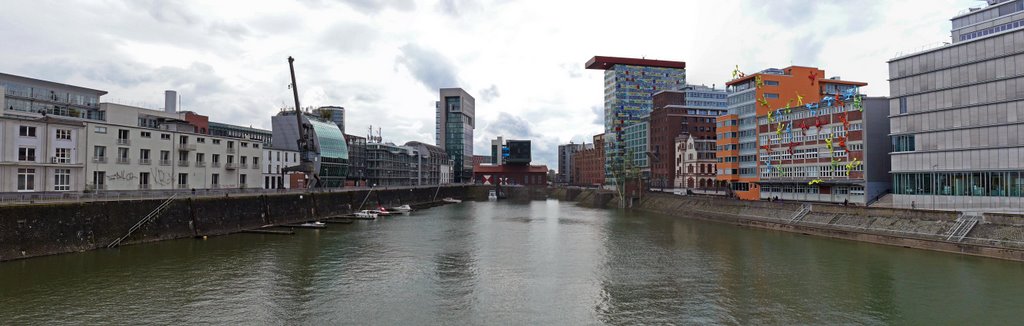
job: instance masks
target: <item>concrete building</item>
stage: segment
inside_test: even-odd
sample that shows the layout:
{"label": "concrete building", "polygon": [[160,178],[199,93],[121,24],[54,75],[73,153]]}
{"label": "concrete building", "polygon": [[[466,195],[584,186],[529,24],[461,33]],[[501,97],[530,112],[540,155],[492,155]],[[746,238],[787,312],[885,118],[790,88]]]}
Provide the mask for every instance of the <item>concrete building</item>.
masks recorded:
{"label": "concrete building", "polygon": [[439,101],[435,102],[436,112],[436,131],[435,140],[437,145],[445,150],[454,162],[454,182],[459,183],[470,182],[473,176],[473,133],[475,126],[475,99],[461,88],[444,88],[439,90]]}
{"label": "concrete building", "polygon": [[299,173],[292,172],[287,174],[281,174],[281,168],[296,165],[299,161],[299,155],[298,151],[269,148],[263,148],[263,158],[261,167],[263,176],[263,189],[287,189],[296,188],[300,189],[305,188],[305,176]]}
{"label": "concrete building", "polygon": [[[212,136],[218,136],[228,138],[235,138],[263,144],[265,146],[270,146],[272,143],[273,132],[269,130],[234,125],[207,121],[208,129],[208,134]],[[186,116],[185,120],[191,124],[196,125],[196,121],[201,121],[206,116],[201,116],[191,112],[186,112]],[[197,126],[198,133],[207,133],[201,131],[202,128]],[[189,117],[195,117],[190,119]]]}
{"label": "concrete building", "polygon": [[[596,56],[586,63],[585,67],[589,69],[604,70],[604,120],[606,139],[604,152],[606,161],[605,165],[606,169],[621,169],[625,149],[624,128],[638,122],[653,110],[652,95],[661,90],[676,89],[686,83],[685,62]],[[609,182],[613,182],[610,170],[605,173]]]}
{"label": "concrete building", "polygon": [[108,121],[102,122],[87,121],[85,136],[87,152],[86,170],[89,174],[87,189],[97,190],[202,189],[227,188],[261,188],[261,143],[234,138],[227,138],[195,133],[192,125],[185,121],[173,106],[160,111],[103,102],[99,109]]}
{"label": "concrete building", "polygon": [[[343,187],[348,173],[349,159],[348,147],[344,137],[339,128],[332,122],[304,112],[302,116],[302,123],[309,128],[312,144],[315,152],[313,156],[314,167],[319,173],[319,184],[312,184],[315,180],[309,180],[306,186],[325,187]],[[272,117],[273,135],[271,148],[292,151],[298,151],[299,128],[294,110],[285,110]]]}
{"label": "concrete building", "polygon": [[347,186],[354,186],[361,187],[367,185],[367,157],[366,150],[367,138],[346,134],[344,135],[349,151],[349,165],[346,183]]}
{"label": "concrete building", "polygon": [[36,116],[17,114],[9,114],[5,112],[0,118],[0,179],[0,192],[49,192],[82,191],[85,187],[85,163],[87,159],[85,124],[80,120],[58,116]]}
{"label": "concrete building", "polygon": [[330,121],[337,125],[344,135],[346,131],[345,124],[345,108],[338,106],[323,106],[313,110],[312,113],[321,117],[322,119]]}
{"label": "concrete building", "polygon": [[605,138],[604,134],[593,135],[593,144],[584,144],[584,149],[576,154],[573,159],[573,178],[575,185],[586,186],[602,186],[605,182],[605,171],[604,166],[605,162],[604,151],[604,142]]}
{"label": "concrete building", "polygon": [[[726,112],[726,90],[697,85],[686,85],[677,90],[660,91],[653,96],[654,109],[650,116],[650,134],[649,138],[650,154],[650,186],[662,188],[681,187],[677,183],[676,171],[687,171],[676,158],[677,138],[685,133],[687,139],[692,138],[697,155],[691,161],[714,165],[716,126],[715,119]],[[702,188],[712,188],[718,183],[704,184],[694,181]]]}
{"label": "concrete building", "polygon": [[492,165],[503,165],[503,149],[505,145],[502,135],[493,140],[492,138],[490,149],[491,149],[490,160],[488,163]]}
{"label": "concrete building", "polygon": [[417,155],[415,178],[414,185],[431,185],[448,184],[452,182],[452,161],[445,151],[440,147],[416,141],[409,141],[404,146],[413,149]]}
{"label": "concrete building", "polygon": [[575,154],[585,149],[585,144],[576,144],[571,142],[568,144],[559,145],[558,150],[558,169],[555,182],[566,184],[574,184],[573,173],[572,173]]}
{"label": "concrete building", "polygon": [[[719,162],[717,179],[730,182],[730,191],[741,199],[750,200],[762,199],[759,183],[762,173],[761,166],[771,161],[761,162],[759,137],[775,135],[780,122],[773,119],[779,115],[775,111],[783,110],[787,117],[786,126],[790,121],[795,123],[786,130],[788,134],[801,129],[800,123],[810,123],[812,129],[816,129],[811,117],[814,110],[800,111],[801,118],[793,117],[800,107],[812,103],[816,105],[826,96],[831,96],[842,90],[867,85],[863,83],[843,81],[837,78],[826,78],[824,70],[812,67],[792,66],[782,69],[772,68],[748,75],[738,73],[736,78],[727,82],[728,96],[728,113],[718,119],[717,157]],[[836,119],[834,115],[841,113],[838,109],[830,109],[829,120]],[[824,140],[815,138],[815,143]],[[774,116],[769,119],[769,112]]]}
{"label": "concrete building", "polygon": [[21,113],[31,117],[40,116],[44,113],[48,116],[59,116],[98,121],[102,121],[106,118],[99,109],[100,96],[107,94],[106,91],[92,89],[8,74],[0,73],[0,93],[4,94],[0,100],[0,111],[15,114]]}
{"label": "concrete building", "polygon": [[891,128],[893,191],[893,205],[904,207],[1019,212],[1024,206],[1024,106],[1024,22],[1024,1],[990,1],[987,7],[974,9],[952,18],[951,43],[940,47],[900,56],[889,61],[890,90],[889,109]]}

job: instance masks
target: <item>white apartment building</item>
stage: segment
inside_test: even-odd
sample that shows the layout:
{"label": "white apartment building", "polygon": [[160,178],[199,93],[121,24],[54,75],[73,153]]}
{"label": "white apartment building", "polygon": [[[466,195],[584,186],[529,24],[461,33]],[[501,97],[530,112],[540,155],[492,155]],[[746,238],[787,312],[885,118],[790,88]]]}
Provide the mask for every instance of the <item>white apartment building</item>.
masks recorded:
{"label": "white apartment building", "polygon": [[289,173],[289,176],[285,176],[280,173],[282,168],[290,166],[298,165],[299,161],[299,152],[297,151],[269,148],[262,149],[263,154],[262,167],[261,165],[263,180],[263,189],[288,189],[292,188],[292,184],[290,175],[299,173]]}
{"label": "white apartment building", "polygon": [[106,122],[86,121],[87,127],[85,144],[88,158],[86,165],[88,183],[86,189],[103,190],[144,190],[241,188],[260,188],[261,149],[259,143],[238,138],[227,138],[194,133],[195,128],[183,120],[172,101],[168,101],[170,107],[164,111],[160,111],[109,103],[101,103],[100,108],[107,118]]}
{"label": "white apartment building", "polygon": [[41,192],[81,190],[85,183],[85,149],[83,139],[84,123],[70,119],[50,116],[36,117],[5,114],[0,120],[0,192]]}

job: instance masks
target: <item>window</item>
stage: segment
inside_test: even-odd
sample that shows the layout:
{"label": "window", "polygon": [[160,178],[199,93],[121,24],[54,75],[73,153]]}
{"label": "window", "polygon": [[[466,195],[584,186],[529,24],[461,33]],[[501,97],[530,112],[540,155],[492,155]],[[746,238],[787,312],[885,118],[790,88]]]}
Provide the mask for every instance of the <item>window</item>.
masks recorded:
{"label": "window", "polygon": [[130,131],[128,130],[123,129],[119,129],[118,132],[118,140],[125,140],[129,139]]}
{"label": "window", "polygon": [[54,180],[54,191],[67,191],[71,190],[71,180],[70,169],[55,169]]}
{"label": "window", "polygon": [[218,145],[222,142],[218,139],[213,139],[211,144]]}
{"label": "window", "polygon": [[[281,160],[281,152],[276,152],[276,160],[279,161]],[[287,159],[287,154],[286,157]]]}
{"label": "window", "polygon": [[150,184],[149,179],[150,173],[146,172],[142,172],[140,173],[139,174],[139,181],[140,189],[148,189]]}
{"label": "window", "polygon": [[98,159],[101,159],[106,157],[105,152],[106,147],[104,146],[95,146],[94,149],[94,157]]}
{"label": "window", "polygon": [[246,148],[248,148],[248,143],[244,142],[240,142],[241,147]]}
{"label": "window", "polygon": [[778,86],[780,82],[776,81],[766,80],[768,81],[764,81],[764,85],[767,86]]}
{"label": "window", "polygon": [[197,137],[196,140],[197,143],[205,143],[205,138],[199,137]]}
{"label": "window", "polygon": [[106,127],[102,127],[98,126],[94,128],[94,132],[97,133],[101,134],[105,134],[107,133],[107,129]]}
{"label": "window", "polygon": [[171,135],[169,134],[161,134],[161,139],[164,140],[169,140],[171,139]]}
{"label": "window", "polygon": [[93,184],[96,189],[103,189],[105,184],[105,171],[94,171],[93,178]]}
{"label": "window", "polygon": [[239,177],[239,186],[240,188],[244,188],[246,186],[247,182],[247,175],[245,174],[240,174]]}
{"label": "window", "polygon": [[179,139],[179,143],[182,144],[188,144],[188,137],[186,136],[180,136]]}
{"label": "window", "polygon": [[259,158],[257,157],[253,157],[252,159],[252,163],[254,168],[258,168],[259,162]]}
{"label": "window", "polygon": [[907,98],[905,97],[903,97],[899,99],[899,113],[901,114],[905,114],[908,112],[907,105]]}
{"label": "window", "polygon": [[31,168],[19,168],[17,178],[17,191],[35,191],[35,184],[34,180],[35,174],[35,169]]}
{"label": "window", "polygon": [[204,153],[196,153],[196,161],[197,163],[201,163],[205,161],[204,159],[205,157]]}
{"label": "window", "polygon": [[25,147],[21,147],[18,151],[18,160],[21,161],[36,161],[36,155],[35,157],[36,150],[35,148]]}
{"label": "window", "polygon": [[187,187],[188,183],[188,174],[186,173],[179,173],[178,176],[178,184],[180,188],[182,188]]}
{"label": "window", "polygon": [[71,153],[71,148],[55,148],[53,163],[59,163],[64,164],[71,163],[71,159],[70,155]]}
{"label": "window", "polygon": [[150,164],[150,149],[140,149],[140,154],[139,156],[140,164]]}
{"label": "window", "polygon": [[20,126],[19,131],[19,135],[22,137],[36,137],[36,127],[28,126]]}
{"label": "window", "polygon": [[65,129],[57,129],[56,132],[56,139],[59,140],[71,140],[71,130]]}
{"label": "window", "polygon": [[211,177],[211,185],[216,188],[217,187],[219,186],[219,174],[214,173]]}
{"label": "window", "polygon": [[220,162],[220,154],[212,154],[212,163],[217,164],[221,163]]}
{"label": "window", "polygon": [[765,93],[765,98],[772,99],[777,99],[779,98],[779,94],[773,93]]}
{"label": "window", "polygon": [[241,156],[240,159],[240,163],[244,165],[245,164],[247,163],[247,157],[245,156]]}
{"label": "window", "polygon": [[892,152],[910,152],[915,151],[915,135],[898,135],[896,136],[892,136]]}
{"label": "window", "polygon": [[151,132],[146,131],[142,131],[140,136],[143,138],[151,138]]}
{"label": "window", "polygon": [[253,147],[254,148],[259,148],[259,144],[255,144],[254,142]]}
{"label": "window", "polygon": [[162,150],[160,153],[160,160],[162,165],[169,165],[170,163],[170,151]]}

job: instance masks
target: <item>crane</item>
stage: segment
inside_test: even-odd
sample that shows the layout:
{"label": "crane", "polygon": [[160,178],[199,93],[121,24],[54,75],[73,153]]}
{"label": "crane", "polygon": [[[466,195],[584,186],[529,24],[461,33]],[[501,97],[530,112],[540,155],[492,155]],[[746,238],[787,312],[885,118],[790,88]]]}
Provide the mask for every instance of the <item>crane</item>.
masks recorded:
{"label": "crane", "polygon": [[300,172],[310,177],[306,187],[311,188],[320,186],[320,181],[319,174],[315,167],[315,157],[316,153],[313,147],[313,130],[312,125],[303,121],[303,113],[300,106],[297,88],[294,66],[294,58],[289,55],[288,60],[291,77],[291,82],[290,87],[293,92],[296,119],[298,130],[297,142],[300,159],[299,165],[285,167],[280,170],[283,179],[284,175],[288,172]]}

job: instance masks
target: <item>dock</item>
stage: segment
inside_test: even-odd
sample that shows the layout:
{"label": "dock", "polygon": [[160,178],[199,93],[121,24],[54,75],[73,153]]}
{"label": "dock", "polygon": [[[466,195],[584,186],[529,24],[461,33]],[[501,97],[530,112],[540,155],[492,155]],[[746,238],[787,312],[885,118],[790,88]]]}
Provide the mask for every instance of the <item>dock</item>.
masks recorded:
{"label": "dock", "polygon": [[254,229],[250,230],[243,230],[242,233],[264,234],[287,235],[294,235],[294,231],[290,230],[280,230],[260,229]]}
{"label": "dock", "polygon": [[299,228],[320,229],[326,228],[326,225],[320,225],[312,224],[312,221],[308,224],[304,223],[300,224],[294,224],[284,225],[288,227]]}
{"label": "dock", "polygon": [[352,219],[340,219],[336,220],[326,220],[322,221],[322,222],[330,224],[353,224],[355,221]]}

